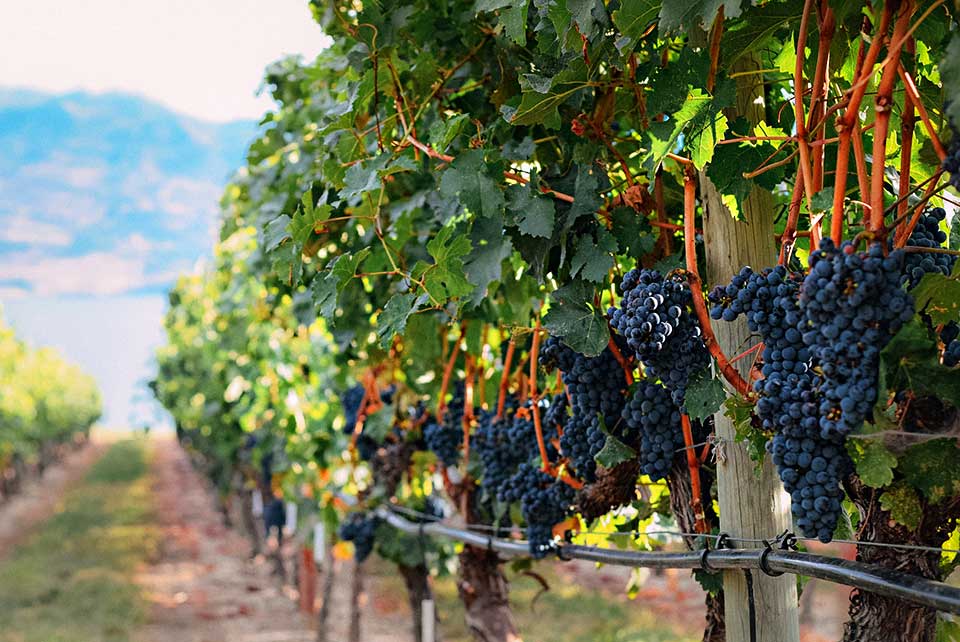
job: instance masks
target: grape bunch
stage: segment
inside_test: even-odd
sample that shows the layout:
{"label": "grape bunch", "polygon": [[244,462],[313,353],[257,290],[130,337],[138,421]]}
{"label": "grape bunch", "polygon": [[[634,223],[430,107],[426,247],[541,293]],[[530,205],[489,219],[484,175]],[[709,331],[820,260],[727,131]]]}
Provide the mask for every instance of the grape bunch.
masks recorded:
{"label": "grape bunch", "polygon": [[[596,479],[596,465],[594,458],[604,445],[607,438],[601,427],[601,418],[604,426],[614,427],[620,418],[625,400],[626,380],[622,368],[609,347],[596,357],[588,357],[575,352],[551,336],[545,343],[540,362],[547,368],[558,367],[562,373],[562,379],[571,399],[570,406],[571,414],[566,418],[560,444],[562,452],[571,462],[578,477],[590,483]],[[629,355],[629,349],[622,337],[614,337],[622,354]]]}
{"label": "grape bunch", "polygon": [[[950,274],[957,257],[949,254],[931,252],[903,253],[903,261],[901,283],[909,283],[908,288],[913,288],[918,284],[925,274],[932,273]],[[927,248],[941,248],[947,239],[947,234],[941,230],[940,223],[947,217],[944,208],[927,208],[921,215],[906,245]]]}
{"label": "grape bunch", "polygon": [[434,453],[445,466],[455,466],[460,461],[463,436],[463,423],[465,391],[464,385],[461,381],[456,386],[452,400],[446,408],[442,422],[429,421],[424,428],[423,433],[428,449]]}
{"label": "grape bunch", "polygon": [[746,266],[725,286],[719,286],[710,293],[711,318],[733,321],[743,314],[751,331],[759,334],[765,344],[760,358],[763,378],[753,383],[757,399],[755,411],[763,430],[775,434],[768,447],[785,488],[791,495],[792,512],[798,529],[805,535],[829,541],[839,518],[842,496],[840,482],[851,466],[841,435],[821,435],[819,392],[824,382],[813,361],[810,350],[803,341],[804,316],[800,308],[800,292],[804,275],[788,272],[782,265],[758,273]]}
{"label": "grape bunch", "polygon": [[500,500],[509,503],[520,502],[521,512],[527,525],[526,530],[531,556],[537,559],[543,558],[553,547],[553,527],[569,514],[575,493],[571,487],[547,474],[531,463],[523,463],[502,488],[499,496]]}
{"label": "grape bunch", "polygon": [[819,249],[810,255],[810,270],[801,289],[800,306],[804,316],[803,340],[823,374],[819,414],[821,434],[826,437],[836,434],[844,437],[861,426],[877,399],[880,352],[902,325],[912,318],[914,311],[912,297],[900,287],[900,252],[894,252],[885,257],[883,244],[873,243],[866,253],[857,252],[852,244],[846,243],[837,248],[830,239],[824,239]]}
{"label": "grape bunch", "polygon": [[339,531],[340,539],[353,542],[356,562],[363,562],[373,550],[375,538],[375,532],[380,521],[378,517],[359,511],[348,516],[345,522],[341,524]]}
{"label": "grape bunch", "polygon": [[506,428],[506,418],[498,422],[494,413],[486,410],[480,410],[477,426],[471,438],[471,450],[479,456],[483,469],[481,487],[489,497],[495,497],[514,473],[519,465],[526,459],[525,452],[516,450]]}
{"label": "grape bunch", "polygon": [[691,376],[709,366],[709,354],[703,342],[699,325],[692,311],[692,293],[686,280],[680,274],[662,275],[658,270],[634,269],[624,275],[621,284],[622,297],[619,308],[611,307],[608,312],[612,327],[625,338],[628,345],[645,366],[648,377],[659,378],[670,391],[676,404],[682,407],[687,383]]}
{"label": "grape bunch", "polygon": [[665,478],[669,474],[676,451],[684,446],[680,412],[667,389],[661,385],[647,381],[640,381],[633,395],[627,402],[622,411],[622,423],[624,430],[622,441],[631,446],[639,445],[640,471],[655,481]]}

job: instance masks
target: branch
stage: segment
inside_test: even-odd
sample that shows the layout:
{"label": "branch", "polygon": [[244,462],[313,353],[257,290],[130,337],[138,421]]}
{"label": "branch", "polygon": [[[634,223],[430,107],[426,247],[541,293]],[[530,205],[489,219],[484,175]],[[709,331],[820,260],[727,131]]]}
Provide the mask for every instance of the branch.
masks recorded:
{"label": "branch", "polygon": [[893,104],[892,94],[899,64],[900,49],[904,41],[903,35],[907,30],[914,7],[912,0],[906,0],[901,6],[899,15],[894,28],[893,37],[895,44],[891,46],[887,57],[890,61],[884,66],[882,76],[875,99],[876,125],[874,132],[873,159],[873,172],[871,178],[871,189],[870,196],[871,210],[869,230],[873,232],[882,232],[883,228],[884,206],[883,202],[886,152],[886,141]]}
{"label": "branch", "polygon": [[682,428],[687,462],[691,480],[691,506],[694,512],[695,520],[695,528],[698,533],[703,533],[707,532],[705,517],[701,501],[701,488],[699,470],[699,460],[695,452],[690,417],[684,412],[681,416],[682,422]]}
{"label": "branch", "polygon": [[463,321],[460,328],[460,333],[452,349],[450,357],[445,367],[438,402],[438,406],[436,416],[438,422],[442,421],[446,408],[446,396],[454,367],[460,351],[460,344],[465,335],[467,325],[467,321]]}
{"label": "branch", "polygon": [[537,393],[537,363],[539,352],[541,329],[541,323],[538,315],[533,335],[530,356],[529,370],[531,399],[531,403],[535,430],[538,447],[542,461],[542,471],[551,471],[551,466],[545,445],[539,408],[539,399]]}
{"label": "branch", "polygon": [[503,417],[506,395],[510,379],[510,370],[516,346],[515,339],[511,336],[508,345],[506,354],[504,360],[500,383],[497,407],[496,420],[500,421]]}
{"label": "branch", "polygon": [[687,274],[691,289],[693,304],[702,332],[704,344],[717,362],[718,367],[726,380],[741,394],[746,397],[751,393],[751,386],[739,373],[723,353],[712,329],[712,323],[704,300],[702,284],[697,267],[694,229],[696,186],[694,179],[694,170],[688,166],[684,179],[684,214],[685,232],[684,239]]}

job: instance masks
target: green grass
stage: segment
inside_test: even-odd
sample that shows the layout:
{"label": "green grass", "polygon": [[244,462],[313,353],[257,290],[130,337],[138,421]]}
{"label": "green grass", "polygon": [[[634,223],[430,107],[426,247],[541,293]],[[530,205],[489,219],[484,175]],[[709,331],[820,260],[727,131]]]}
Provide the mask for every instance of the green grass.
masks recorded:
{"label": "green grass", "polygon": [[[700,634],[693,634],[659,618],[657,614],[639,602],[627,600],[623,594],[585,588],[558,575],[548,563],[536,565],[535,572],[546,580],[550,589],[536,597],[541,590],[540,584],[531,578],[509,573],[511,604],[519,631],[525,642],[693,642],[700,640]],[[434,586],[442,636],[445,642],[468,642],[472,640],[465,627],[463,606],[458,597],[455,579],[449,576],[435,580]],[[405,595],[402,581],[388,563],[377,559],[369,565],[369,574],[377,576],[376,583]]]}
{"label": "green grass", "polygon": [[79,485],[66,494],[56,514],[44,523],[5,559],[0,560],[0,642],[126,642],[145,616],[145,605],[132,578],[139,564],[153,553],[158,538],[150,519],[150,493],[144,442],[131,440],[117,443],[98,461]]}

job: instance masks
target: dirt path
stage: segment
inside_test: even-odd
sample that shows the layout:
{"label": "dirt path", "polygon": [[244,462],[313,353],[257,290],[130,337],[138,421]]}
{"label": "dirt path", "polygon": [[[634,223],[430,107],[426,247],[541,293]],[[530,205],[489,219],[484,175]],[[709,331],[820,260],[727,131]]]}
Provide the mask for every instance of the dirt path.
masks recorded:
{"label": "dirt path", "polygon": [[137,581],[143,588],[151,609],[149,624],[134,638],[139,642],[302,642],[315,639],[307,618],[298,613],[295,605],[270,573],[270,566],[264,559],[249,560],[249,544],[238,532],[224,527],[220,514],[215,509],[214,497],[207,484],[191,466],[186,456],[172,439],[157,439],[153,442],[152,487],[162,536],[157,556],[138,576]]}
{"label": "dirt path", "polygon": [[34,527],[47,519],[57,511],[65,491],[76,483],[105,451],[108,444],[102,441],[95,441],[87,444],[80,449],[67,455],[65,460],[48,468],[40,478],[28,480],[18,494],[0,504],[0,558],[4,557],[18,543],[28,536]]}

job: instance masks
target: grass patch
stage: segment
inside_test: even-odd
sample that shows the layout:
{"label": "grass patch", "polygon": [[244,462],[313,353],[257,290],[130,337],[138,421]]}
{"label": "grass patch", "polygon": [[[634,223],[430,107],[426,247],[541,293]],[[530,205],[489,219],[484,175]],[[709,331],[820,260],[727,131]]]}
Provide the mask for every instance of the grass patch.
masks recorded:
{"label": "grass patch", "polygon": [[[694,635],[658,618],[657,614],[640,602],[627,600],[622,594],[612,595],[608,592],[581,587],[556,573],[548,562],[536,566],[535,571],[549,583],[550,590],[539,595],[541,587],[534,579],[507,572],[510,583],[510,601],[520,634],[526,642],[694,642],[700,639],[699,633]],[[434,588],[443,642],[468,642],[472,640],[465,627],[463,606],[458,597],[455,578],[448,576],[434,580]],[[379,558],[371,558],[367,565],[369,574],[376,577],[375,584],[405,597],[405,588],[394,568]]]}
{"label": "grass patch", "polygon": [[54,516],[40,526],[33,535],[0,564],[0,642],[126,642],[145,616],[144,604],[132,577],[137,567],[154,549],[158,538],[151,521],[151,501],[144,441],[130,440],[113,445],[76,488],[67,493]]}

